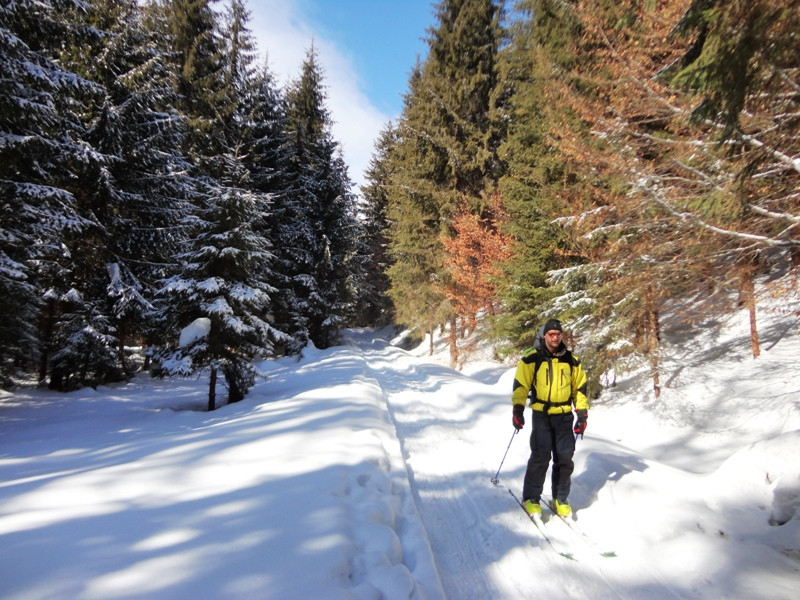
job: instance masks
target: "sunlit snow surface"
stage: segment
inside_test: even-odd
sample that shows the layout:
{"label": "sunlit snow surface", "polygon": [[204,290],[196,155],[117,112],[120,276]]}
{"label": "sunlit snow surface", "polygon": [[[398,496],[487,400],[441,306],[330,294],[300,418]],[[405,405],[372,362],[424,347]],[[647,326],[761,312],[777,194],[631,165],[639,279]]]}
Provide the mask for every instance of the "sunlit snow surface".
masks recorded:
{"label": "sunlit snow surface", "polygon": [[[261,364],[268,376],[242,402],[206,413],[207,379],[153,380],[143,375],[129,384],[63,394],[31,390],[0,395],[0,597],[5,600],[74,599],[325,599],[710,598],[796,599],[800,583],[800,400],[798,322],[791,316],[761,317],[762,357],[750,357],[748,321],[743,312],[715,334],[669,340],[661,398],[656,403],[646,378],[619,379],[592,407],[585,439],[579,440],[571,500],[579,536],[554,519],[546,526],[557,551],[539,536],[506,489],[519,494],[527,456],[529,426],[514,437],[509,403],[514,367],[477,359],[458,372],[449,368],[444,343],[429,357],[427,342],[408,352],[393,345],[391,332],[352,331],[345,345]],[[491,482],[510,443],[497,487]]]}

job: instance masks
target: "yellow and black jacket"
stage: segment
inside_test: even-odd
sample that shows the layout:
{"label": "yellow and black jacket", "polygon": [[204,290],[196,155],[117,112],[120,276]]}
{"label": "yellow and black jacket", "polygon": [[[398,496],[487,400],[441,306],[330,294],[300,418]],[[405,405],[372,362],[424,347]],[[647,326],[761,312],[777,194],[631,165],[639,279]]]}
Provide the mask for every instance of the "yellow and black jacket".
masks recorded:
{"label": "yellow and black jacket", "polygon": [[557,353],[552,356],[547,350],[531,348],[525,351],[517,366],[512,395],[512,403],[524,406],[529,402],[532,410],[551,414],[571,413],[573,405],[576,410],[588,410],[589,406],[586,394],[586,376],[579,359],[562,345]]}

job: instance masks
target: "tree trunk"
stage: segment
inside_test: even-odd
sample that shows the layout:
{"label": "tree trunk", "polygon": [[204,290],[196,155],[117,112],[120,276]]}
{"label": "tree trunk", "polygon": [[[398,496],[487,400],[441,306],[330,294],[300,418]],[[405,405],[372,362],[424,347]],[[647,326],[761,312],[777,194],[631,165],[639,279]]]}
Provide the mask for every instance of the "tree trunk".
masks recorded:
{"label": "tree trunk", "polygon": [[238,402],[244,399],[244,394],[242,389],[241,382],[239,375],[239,370],[236,365],[228,365],[224,370],[226,382],[228,386],[228,398],[227,400],[229,404]]}
{"label": "tree trunk", "polygon": [[142,349],[143,347],[144,360],[142,370],[145,372],[150,372],[150,366],[152,361],[150,349],[153,347],[153,340],[151,335],[146,335],[142,341],[143,344]]}
{"label": "tree trunk", "polygon": [[750,320],[751,345],[754,359],[760,356],[760,345],[757,327],[756,316],[756,305],[754,300],[749,308]]}
{"label": "tree trunk", "polygon": [[127,380],[131,377],[131,373],[128,368],[125,358],[125,335],[124,328],[121,324],[119,328],[118,341],[118,346],[117,350],[118,358],[120,364],[123,372]]}
{"label": "tree trunk", "polygon": [[450,367],[454,369],[458,366],[458,347],[457,342],[458,338],[457,323],[457,318],[454,313],[450,318],[450,332],[449,336],[450,348]]}
{"label": "tree trunk", "polygon": [[650,361],[654,393],[656,398],[660,398],[660,384],[659,361],[658,353],[660,346],[660,333],[659,312],[658,310],[655,291],[652,285],[647,287],[645,300],[646,340]]}
{"label": "tree trunk", "polygon": [[650,358],[651,366],[651,370],[653,377],[653,384],[654,394],[656,399],[660,397],[660,384],[659,363],[657,354],[654,353]]}
{"label": "tree trunk", "polygon": [[53,330],[56,316],[56,302],[52,299],[48,299],[46,313],[42,319],[40,342],[39,383],[41,386],[47,380],[49,363],[50,348],[52,341]]}
{"label": "tree trunk", "polygon": [[755,277],[756,269],[755,265],[747,265],[739,270],[740,294],[740,303],[748,310],[750,323],[750,333],[752,354],[755,359],[760,355],[760,345],[757,327],[756,310],[755,285]]}
{"label": "tree trunk", "polygon": [[210,376],[209,386],[208,403],[208,411],[212,411],[215,410],[215,394],[216,386],[217,372],[215,367],[211,367]]}

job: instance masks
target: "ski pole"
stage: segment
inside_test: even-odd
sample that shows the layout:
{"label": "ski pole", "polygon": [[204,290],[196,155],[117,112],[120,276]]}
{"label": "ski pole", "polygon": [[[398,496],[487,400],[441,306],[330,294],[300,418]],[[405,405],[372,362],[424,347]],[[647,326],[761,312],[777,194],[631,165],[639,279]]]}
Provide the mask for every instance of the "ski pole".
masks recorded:
{"label": "ski pole", "polygon": [[513,441],[514,437],[518,432],[519,430],[515,428],[510,440],[507,448],[501,461],[500,466],[495,476],[490,479],[493,484],[496,485],[499,483],[499,474],[511,444]]}

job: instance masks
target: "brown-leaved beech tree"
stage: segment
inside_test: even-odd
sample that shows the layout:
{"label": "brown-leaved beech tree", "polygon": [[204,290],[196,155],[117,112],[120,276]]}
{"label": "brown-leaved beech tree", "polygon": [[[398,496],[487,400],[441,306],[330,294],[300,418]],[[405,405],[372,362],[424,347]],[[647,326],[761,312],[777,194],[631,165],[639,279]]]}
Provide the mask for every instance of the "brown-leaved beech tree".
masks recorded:
{"label": "brown-leaved beech tree", "polygon": [[[447,257],[445,263],[450,275],[444,294],[451,303],[454,315],[460,318],[463,327],[473,330],[477,325],[479,315],[482,311],[493,316],[496,307],[498,279],[502,276],[501,264],[510,259],[512,238],[500,230],[504,215],[500,194],[494,193],[483,215],[475,215],[464,202],[450,223],[454,234],[441,238]],[[457,328],[451,325],[450,334],[451,362],[454,366],[458,363]]]}

